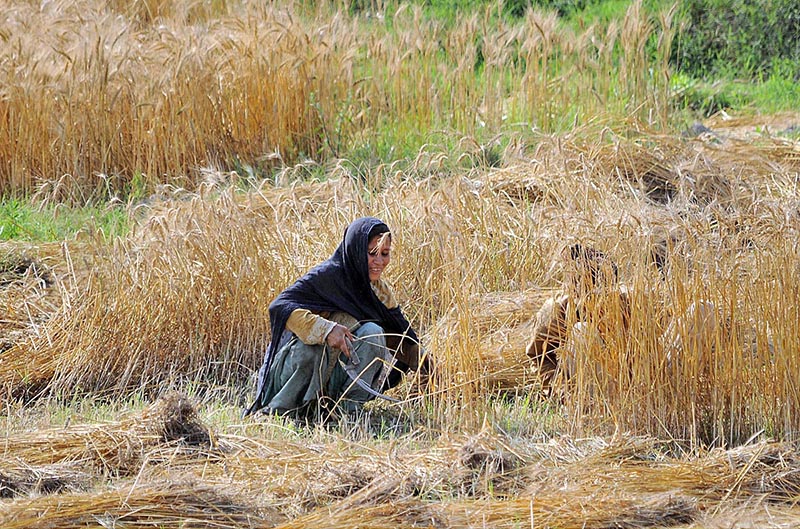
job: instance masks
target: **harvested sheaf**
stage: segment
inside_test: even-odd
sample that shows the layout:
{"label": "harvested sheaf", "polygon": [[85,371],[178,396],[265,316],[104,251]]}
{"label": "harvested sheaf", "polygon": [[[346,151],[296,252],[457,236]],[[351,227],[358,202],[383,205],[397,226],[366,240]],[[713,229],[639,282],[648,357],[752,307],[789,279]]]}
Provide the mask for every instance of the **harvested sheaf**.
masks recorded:
{"label": "harvested sheaf", "polygon": [[0,498],[9,498],[31,494],[44,495],[65,492],[73,492],[87,489],[92,481],[92,476],[71,463],[35,466],[29,465],[19,460],[7,459],[0,462]]}
{"label": "harvested sheaf", "polygon": [[55,245],[42,245],[46,248],[34,248],[16,244],[0,243],[0,354],[34,333],[34,328],[40,325],[56,311],[61,301],[61,289],[54,288],[55,276],[49,264],[54,262],[53,254],[59,250]]}
{"label": "harvested sheaf", "polygon": [[[531,465],[528,470],[533,480],[527,490],[530,495],[536,497],[543,493],[558,491],[580,494],[592,489],[611,490],[621,494],[661,494],[676,495],[711,504],[731,499],[742,499],[753,496],[776,502],[794,503],[800,492],[800,476],[797,470],[799,453],[796,446],[785,443],[763,442],[727,450],[716,449],[702,455],[675,459],[658,453],[652,441],[630,439],[624,442],[607,445],[602,443],[590,452],[569,462],[553,465],[552,461],[544,461]],[[584,472],[588,468],[599,470],[591,472]]]}
{"label": "harvested sheaf", "polygon": [[464,328],[464,307],[452,311],[439,320],[433,333],[436,338],[434,349],[438,351],[457,351],[471,349],[475,344],[479,344],[475,361],[479,362],[480,383],[494,389],[509,389],[523,386],[532,376],[530,359],[526,356],[525,349],[532,332],[531,317],[554,290],[550,289],[531,289],[519,292],[495,292],[483,295],[473,295],[468,305],[470,314],[468,327]]}
{"label": "harvested sheaf", "polygon": [[717,452],[713,454],[718,472],[722,473],[726,463],[737,471],[736,478],[733,482],[728,479],[728,486],[725,490],[726,495],[735,494],[738,490],[755,495],[763,494],[769,501],[796,504],[800,496],[800,452],[795,444],[761,442],[754,445],[735,448],[724,453]]}
{"label": "harvested sheaf", "polygon": [[2,441],[2,457],[13,458],[32,466],[56,465],[61,464],[81,465],[107,473],[125,475],[139,470],[148,451],[159,446],[170,444],[181,446],[210,446],[211,436],[206,426],[198,419],[195,409],[188,400],[179,395],[171,393],[158,400],[140,414],[116,423],[101,425],[76,425],[63,428],[37,431],[7,436]]}
{"label": "harvested sheaf", "polygon": [[[521,205],[534,203],[542,205],[568,207],[576,200],[568,195],[575,192],[575,184],[581,183],[585,189],[581,193],[597,192],[601,189],[623,195],[631,192],[659,206],[683,207],[688,203],[704,206],[712,204],[743,209],[753,203],[755,190],[767,184],[761,176],[771,174],[772,185],[791,182],[798,169],[800,153],[796,142],[774,139],[760,143],[731,142],[721,146],[700,141],[688,141],[665,136],[647,135],[644,139],[628,140],[617,137],[613,142],[578,142],[570,137],[544,138],[529,161],[487,172],[475,183],[487,185],[492,191]],[[588,128],[579,137],[598,133]],[[619,183],[623,187],[615,190]]]}
{"label": "harvested sheaf", "polygon": [[45,391],[55,371],[54,359],[45,352],[39,352],[30,346],[28,340],[30,334],[23,332],[17,332],[9,336],[14,338],[14,343],[7,343],[5,349],[0,354],[0,393],[4,399],[30,399],[42,395]]}
{"label": "harvested sheaf", "polygon": [[43,286],[48,286],[52,284],[53,280],[52,275],[42,263],[35,259],[27,256],[10,254],[5,256],[0,256],[0,288],[7,287],[15,283],[19,283],[23,282],[26,276],[32,277],[39,281]]}
{"label": "harvested sheaf", "polygon": [[446,527],[492,527],[513,529],[523,524],[533,527],[557,527],[567,529],[661,527],[668,527],[690,523],[697,517],[697,511],[693,502],[678,497],[625,497],[617,495],[607,496],[600,491],[592,491],[588,494],[570,497],[559,493],[534,497],[492,502],[487,501],[455,502],[444,506]]}
{"label": "harvested sheaf", "polygon": [[[74,294],[82,288],[91,265],[87,262],[80,266],[73,266],[71,251],[84,252],[88,246],[81,243],[41,243],[35,245],[0,241],[0,394],[2,398],[35,394],[43,390],[52,375],[52,356],[45,353],[37,354],[34,344],[43,339],[47,340],[55,329],[48,329],[49,321],[61,311],[70,308]],[[89,255],[83,254],[81,258],[88,259]]]}
{"label": "harvested sheaf", "polygon": [[164,483],[159,485],[139,486],[135,484],[95,493],[66,494],[21,500],[0,505],[0,525],[6,529],[71,529],[79,527],[107,527],[181,529],[206,529],[210,527],[221,529],[257,529],[273,527],[282,520],[280,516],[266,509],[256,509],[241,500],[207,486],[181,483]]}

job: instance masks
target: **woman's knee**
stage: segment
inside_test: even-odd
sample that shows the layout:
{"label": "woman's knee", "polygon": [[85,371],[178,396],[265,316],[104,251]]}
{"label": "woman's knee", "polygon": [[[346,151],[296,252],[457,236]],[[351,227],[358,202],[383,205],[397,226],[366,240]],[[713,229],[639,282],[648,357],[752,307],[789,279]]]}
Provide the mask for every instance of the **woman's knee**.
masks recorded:
{"label": "woman's knee", "polygon": [[322,346],[317,346],[304,344],[299,340],[291,346],[288,362],[296,371],[310,372],[318,366],[322,356]]}
{"label": "woman's knee", "polygon": [[377,324],[372,322],[366,322],[359,327],[354,333],[361,341],[365,341],[376,346],[385,347],[386,339],[383,328]]}

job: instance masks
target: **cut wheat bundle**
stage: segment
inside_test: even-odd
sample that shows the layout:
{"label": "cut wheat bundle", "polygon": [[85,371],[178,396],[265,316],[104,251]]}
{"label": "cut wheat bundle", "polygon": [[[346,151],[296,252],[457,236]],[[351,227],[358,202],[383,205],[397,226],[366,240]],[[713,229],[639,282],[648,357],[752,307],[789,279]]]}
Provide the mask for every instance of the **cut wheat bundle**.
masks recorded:
{"label": "cut wheat bundle", "polygon": [[34,466],[15,458],[0,460],[0,498],[11,498],[26,495],[42,495],[66,492],[75,492],[88,489],[93,479],[92,475],[81,469],[77,465],[70,463],[63,463]]}
{"label": "cut wheat bundle", "polygon": [[221,529],[264,529],[273,527],[282,520],[281,516],[267,509],[256,509],[239,498],[228,495],[217,489],[201,485],[184,483],[163,483],[158,485],[141,486],[134,484],[94,493],[76,493],[17,500],[0,505],[0,525],[7,529],[75,529],[89,527],[109,527],[179,529],[204,529],[210,527]]}
{"label": "cut wheat bundle", "polygon": [[138,414],[114,423],[95,425],[71,425],[66,428],[43,430],[9,435],[0,442],[3,458],[15,458],[31,466],[63,464],[83,465],[113,474],[126,474],[138,471],[148,451],[163,444],[176,443],[183,446],[210,446],[212,439],[209,430],[199,419],[193,406],[186,398],[174,393],[169,393]]}
{"label": "cut wheat bundle", "polygon": [[528,467],[532,480],[527,491],[530,495],[536,497],[543,493],[553,493],[558,490],[579,493],[595,489],[613,490],[624,494],[672,494],[710,504],[715,504],[723,500],[755,497],[777,503],[795,504],[800,494],[800,476],[797,471],[799,453],[797,447],[791,443],[761,442],[726,450],[718,449],[677,457],[667,454],[654,440],[645,438],[629,438],[611,442],[583,443],[580,447],[572,445],[568,452],[573,460],[557,462],[544,459]]}

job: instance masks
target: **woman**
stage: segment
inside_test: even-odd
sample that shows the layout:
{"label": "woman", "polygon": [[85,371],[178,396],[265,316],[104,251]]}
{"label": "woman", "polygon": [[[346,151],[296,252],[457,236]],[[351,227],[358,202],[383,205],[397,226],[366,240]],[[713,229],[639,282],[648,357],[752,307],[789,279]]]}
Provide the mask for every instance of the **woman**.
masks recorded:
{"label": "woman", "polygon": [[602,252],[575,243],[561,254],[565,270],[564,288],[562,292],[546,301],[534,317],[534,331],[526,349],[527,354],[534,361],[548,386],[558,369],[562,369],[567,378],[575,375],[578,361],[577,353],[592,347],[600,347],[621,328],[627,333],[630,316],[630,297],[626,286],[618,284],[618,272],[616,264]]}
{"label": "woman", "polygon": [[354,220],[346,229],[342,240],[332,257],[313,268],[278,296],[269,307],[272,340],[259,373],[255,402],[245,411],[245,416],[262,409],[266,413],[304,415],[335,406],[346,412],[354,412],[377,394],[397,384],[405,372],[419,367],[420,362],[417,336],[397,304],[389,287],[380,277],[391,259],[391,234],[386,224],[372,216]]}
{"label": "woman", "polygon": [[[576,374],[580,355],[590,350],[607,351],[609,345],[619,345],[629,341],[633,301],[632,292],[626,286],[619,283],[617,266],[608,256],[597,250],[576,244],[569,247],[562,256],[565,267],[565,278],[563,292],[548,299],[534,317],[533,335],[527,346],[526,352],[542,376],[544,385],[549,386],[560,369],[568,379]],[[665,351],[666,365],[671,368],[683,358],[690,356],[701,371],[706,369],[718,344],[728,344],[731,334],[729,325],[712,301],[699,299],[689,303],[684,310],[672,311],[674,303],[670,304],[671,320],[660,338]],[[653,261],[662,274],[666,274],[667,255],[665,249],[659,249],[661,255]],[[603,375],[597,365],[598,378]]]}

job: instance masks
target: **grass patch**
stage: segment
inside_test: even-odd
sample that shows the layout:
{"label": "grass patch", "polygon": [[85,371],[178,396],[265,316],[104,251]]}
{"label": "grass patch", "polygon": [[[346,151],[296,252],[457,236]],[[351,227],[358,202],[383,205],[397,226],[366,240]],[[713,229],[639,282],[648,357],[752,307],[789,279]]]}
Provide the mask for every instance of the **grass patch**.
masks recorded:
{"label": "grass patch", "polygon": [[0,240],[14,240],[28,242],[51,242],[63,240],[82,232],[100,234],[107,239],[125,235],[129,229],[129,221],[126,209],[119,205],[67,207],[61,204],[38,206],[28,199],[5,198],[0,201]]}
{"label": "grass patch", "polygon": [[702,119],[709,117],[721,111],[734,112],[745,110],[756,111],[763,114],[769,114],[797,110],[797,103],[800,99],[800,86],[791,75],[773,75],[767,78],[752,82],[745,82],[731,79],[709,82],[678,73],[671,77],[671,87],[676,114],[689,114]]}
{"label": "grass patch", "polygon": [[754,85],[745,85],[750,89],[755,107],[762,111],[767,113],[794,110],[797,109],[797,102],[800,101],[800,85],[795,78],[774,74],[765,81]]}
{"label": "grass patch", "polygon": [[572,14],[570,20],[574,27],[583,27],[594,23],[607,24],[611,21],[620,19],[624,17],[626,11],[630,5],[630,1],[626,0],[610,0],[603,2],[590,3],[584,9]]}

